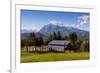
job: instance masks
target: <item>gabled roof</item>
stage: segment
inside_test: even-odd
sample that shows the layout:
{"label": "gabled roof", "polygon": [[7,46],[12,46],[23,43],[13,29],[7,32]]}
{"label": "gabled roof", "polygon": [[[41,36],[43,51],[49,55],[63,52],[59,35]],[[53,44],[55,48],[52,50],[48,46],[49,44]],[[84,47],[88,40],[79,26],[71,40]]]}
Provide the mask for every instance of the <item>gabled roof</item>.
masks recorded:
{"label": "gabled roof", "polygon": [[53,44],[57,45],[55,44],[59,45],[63,45],[71,43],[69,42],[71,41],[63,40],[51,40],[53,41],[49,42],[49,45]]}

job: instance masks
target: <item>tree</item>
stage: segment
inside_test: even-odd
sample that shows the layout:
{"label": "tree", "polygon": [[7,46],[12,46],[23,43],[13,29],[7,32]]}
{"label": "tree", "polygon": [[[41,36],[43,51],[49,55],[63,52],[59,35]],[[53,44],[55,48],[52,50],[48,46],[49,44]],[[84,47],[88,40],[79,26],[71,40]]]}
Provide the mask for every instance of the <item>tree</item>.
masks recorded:
{"label": "tree", "polygon": [[35,41],[35,46],[40,46],[44,44],[44,42],[42,36],[40,36],[36,38],[35,40],[36,42]]}
{"label": "tree", "polygon": [[25,43],[24,39],[21,39],[21,47],[22,49],[25,45]]}
{"label": "tree", "polygon": [[47,46],[49,42],[53,40],[53,35],[51,33],[47,38],[45,42],[45,43]]}
{"label": "tree", "polygon": [[25,39],[21,38],[21,48],[26,47],[26,48],[28,52],[28,47],[30,43],[29,42],[28,38],[23,38]]}
{"label": "tree", "polygon": [[82,43],[80,49],[81,47],[81,51],[85,51],[89,52],[89,41],[88,40],[84,40]]}
{"label": "tree", "polygon": [[81,45],[80,49],[81,47],[80,51],[81,49],[81,52],[85,51],[85,41],[83,41]]}
{"label": "tree", "polygon": [[69,36],[67,34],[65,37],[64,35],[64,40],[70,40]]}
{"label": "tree", "polygon": [[70,32],[69,37],[71,41],[72,47],[73,45],[73,49],[75,52],[78,48],[76,44],[77,39],[77,35],[76,32],[72,32],[74,33],[71,33]]}
{"label": "tree", "polygon": [[80,49],[82,42],[82,40],[77,40],[75,44],[77,48],[77,51],[81,51],[81,47]]}
{"label": "tree", "polygon": [[89,52],[89,41],[88,40],[84,40],[81,45],[81,51],[85,51]]}
{"label": "tree", "polygon": [[70,39],[73,45],[74,45],[77,40],[77,36],[76,32],[72,32],[74,33],[70,33],[69,36]]}
{"label": "tree", "polygon": [[89,53],[90,49],[89,40],[87,40],[86,48],[86,52],[87,50]]}
{"label": "tree", "polygon": [[56,40],[57,38],[56,32],[53,32],[53,40]]}
{"label": "tree", "polygon": [[36,37],[34,32],[31,32],[29,35],[29,39],[28,37],[29,42],[29,46],[35,45],[36,41]]}
{"label": "tree", "polygon": [[58,31],[57,34],[57,40],[62,40],[62,37],[60,31]]}
{"label": "tree", "polygon": [[35,38],[35,33],[33,32],[32,31],[29,35],[30,37]]}

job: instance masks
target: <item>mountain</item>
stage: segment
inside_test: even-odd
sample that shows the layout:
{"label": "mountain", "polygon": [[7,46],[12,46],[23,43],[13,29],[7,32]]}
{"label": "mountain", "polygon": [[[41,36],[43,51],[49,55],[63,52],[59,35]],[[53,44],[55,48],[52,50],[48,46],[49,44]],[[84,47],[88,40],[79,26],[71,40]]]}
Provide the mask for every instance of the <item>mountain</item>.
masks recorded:
{"label": "mountain", "polygon": [[34,32],[33,30],[28,30],[24,29],[22,30],[21,31],[21,36],[24,37],[29,36],[29,33]]}
{"label": "mountain", "polygon": [[51,24],[45,25],[40,29],[41,30],[37,32],[33,30],[21,30],[21,36],[24,37],[29,36],[29,33],[33,32],[37,35],[35,36],[47,36],[53,33],[54,32],[56,32],[60,31],[61,35],[64,36],[68,35],[73,32],[76,32],[78,36],[78,38],[89,38],[89,31],[80,30],[80,29],[72,27],[65,26],[61,25],[57,25],[56,23],[56,25],[49,23]]}
{"label": "mountain", "polygon": [[28,30],[24,29],[20,31],[22,32],[20,33],[26,33],[37,32],[34,30]]}
{"label": "mountain", "polygon": [[39,32],[38,32],[34,30],[21,30],[21,35],[22,37],[26,37],[29,36],[30,33],[34,32],[36,36],[45,36]]}
{"label": "mountain", "polygon": [[42,34],[47,35],[52,34],[54,32],[58,32],[59,30],[62,35],[63,36],[67,35],[73,32],[76,32],[79,38],[89,37],[89,32],[87,31],[81,30],[77,28],[71,27],[62,26],[58,25],[57,25],[50,24],[46,25],[42,28],[41,28],[39,32]]}

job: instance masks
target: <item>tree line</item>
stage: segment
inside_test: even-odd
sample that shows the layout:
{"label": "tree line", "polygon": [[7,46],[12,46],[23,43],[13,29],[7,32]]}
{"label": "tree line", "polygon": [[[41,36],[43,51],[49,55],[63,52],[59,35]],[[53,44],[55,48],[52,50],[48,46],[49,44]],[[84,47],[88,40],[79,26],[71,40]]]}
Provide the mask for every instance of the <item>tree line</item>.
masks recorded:
{"label": "tree line", "polygon": [[44,36],[39,35],[41,36],[37,36],[34,32],[30,33],[29,32],[29,36],[25,38],[21,38],[21,47],[28,46],[37,46],[48,45],[49,42],[53,40],[66,40],[70,41],[70,43],[68,47],[71,51],[72,48],[72,50],[79,51],[88,51],[89,53],[89,39],[78,39],[77,33],[75,32],[70,33],[70,34],[63,37],[59,31],[58,32],[54,32],[51,34],[46,38],[45,37],[45,41],[43,37]]}
{"label": "tree line", "polygon": [[41,36],[36,36],[34,32],[30,33],[29,32],[29,36],[25,38],[22,38],[21,41],[21,47],[28,46],[40,46],[44,44],[43,37]]}

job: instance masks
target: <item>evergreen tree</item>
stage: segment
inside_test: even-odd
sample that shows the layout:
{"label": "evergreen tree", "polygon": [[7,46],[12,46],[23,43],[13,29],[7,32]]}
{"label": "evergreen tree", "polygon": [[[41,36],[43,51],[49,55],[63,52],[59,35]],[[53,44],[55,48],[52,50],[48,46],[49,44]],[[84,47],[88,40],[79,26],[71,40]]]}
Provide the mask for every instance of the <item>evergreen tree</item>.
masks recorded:
{"label": "evergreen tree", "polygon": [[69,36],[69,37],[73,44],[75,44],[75,43],[77,40],[77,36],[76,32],[72,32],[74,33],[70,33]]}
{"label": "evergreen tree", "polygon": [[73,50],[76,51],[78,49],[76,43],[77,40],[77,36],[76,32],[72,32],[74,33],[70,33],[69,36],[69,37],[71,41],[72,47],[73,45]]}
{"label": "evergreen tree", "polygon": [[62,40],[62,37],[60,31],[58,31],[57,34],[57,40]]}
{"label": "evergreen tree", "polygon": [[29,34],[29,39],[28,37],[29,42],[29,46],[31,46],[35,45],[36,41],[36,37],[34,32],[33,32]]}
{"label": "evergreen tree", "polygon": [[53,32],[53,40],[56,40],[57,38],[56,32]]}
{"label": "evergreen tree", "polygon": [[40,46],[44,44],[43,37],[41,36],[40,35],[39,40]]}

